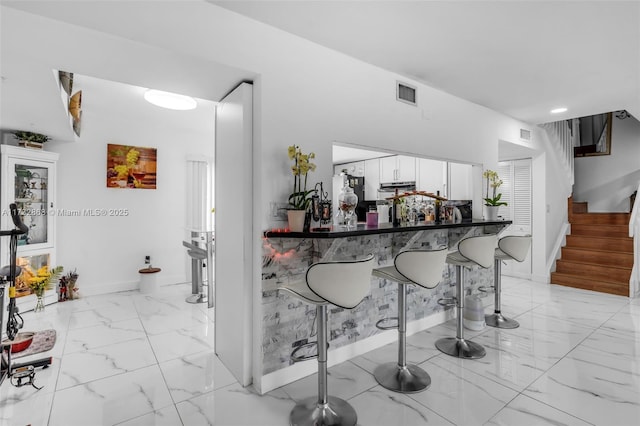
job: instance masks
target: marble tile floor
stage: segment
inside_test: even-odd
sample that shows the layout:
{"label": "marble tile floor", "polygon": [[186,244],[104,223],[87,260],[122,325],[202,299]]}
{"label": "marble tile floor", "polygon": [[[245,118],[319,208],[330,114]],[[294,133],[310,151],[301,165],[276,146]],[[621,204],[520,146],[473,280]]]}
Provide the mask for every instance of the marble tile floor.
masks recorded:
{"label": "marble tile floor", "polygon": [[[329,368],[329,393],[347,399],[356,408],[361,426],[474,425],[584,425],[627,426],[640,424],[640,300],[503,277],[503,314],[518,320],[522,326],[512,330],[486,328],[479,332],[467,332],[466,336],[484,345],[488,356],[479,360],[460,360],[440,353],[433,347],[436,339],[456,334],[453,321],[408,337],[408,360],[423,367],[432,377],[432,386],[424,392],[408,395],[388,391],[377,384],[371,373],[378,364],[396,357],[396,343],[388,345]],[[24,313],[27,330],[57,329],[59,339],[50,354],[55,360],[50,368],[37,372],[37,384],[45,386],[40,392],[30,387],[14,388],[5,382],[0,390],[0,426],[11,425],[168,425],[275,426],[288,424],[288,415],[297,400],[316,394],[315,374],[260,396],[251,388],[242,388],[213,354],[213,310],[183,302],[190,290],[189,284],[162,287],[154,296],[130,292],[91,297],[48,306],[43,314]],[[487,296],[487,312],[493,311],[493,296]]]}

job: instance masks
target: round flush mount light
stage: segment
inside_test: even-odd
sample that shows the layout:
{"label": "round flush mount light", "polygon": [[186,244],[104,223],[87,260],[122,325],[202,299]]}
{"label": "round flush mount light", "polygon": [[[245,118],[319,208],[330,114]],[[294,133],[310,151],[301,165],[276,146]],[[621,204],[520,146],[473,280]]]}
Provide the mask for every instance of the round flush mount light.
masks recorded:
{"label": "round flush mount light", "polygon": [[175,110],[191,110],[196,108],[197,104],[196,100],[188,96],[167,92],[157,90],[153,89],[145,90],[144,97],[145,100],[154,105],[164,108]]}
{"label": "round flush mount light", "polygon": [[555,114],[557,114],[565,112],[568,110],[566,107],[557,107],[559,108],[552,109],[550,112],[550,113]]}

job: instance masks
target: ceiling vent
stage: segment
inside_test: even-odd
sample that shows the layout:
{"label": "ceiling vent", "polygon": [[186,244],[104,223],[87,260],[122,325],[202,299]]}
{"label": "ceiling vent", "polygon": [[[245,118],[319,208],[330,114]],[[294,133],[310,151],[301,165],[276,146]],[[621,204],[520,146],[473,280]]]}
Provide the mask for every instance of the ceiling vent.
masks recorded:
{"label": "ceiling vent", "polygon": [[531,131],[529,130],[524,129],[520,129],[520,139],[524,141],[531,141]]}
{"label": "ceiling vent", "polygon": [[397,81],[396,96],[397,100],[402,102],[416,106],[417,105],[416,94],[416,87]]}

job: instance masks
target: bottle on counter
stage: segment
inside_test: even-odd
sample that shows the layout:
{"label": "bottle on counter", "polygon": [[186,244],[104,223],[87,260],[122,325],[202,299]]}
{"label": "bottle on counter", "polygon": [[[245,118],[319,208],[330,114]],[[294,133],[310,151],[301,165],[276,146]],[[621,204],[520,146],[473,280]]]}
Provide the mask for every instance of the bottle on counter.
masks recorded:
{"label": "bottle on counter", "polygon": [[[441,221],[441,207],[442,201],[438,198],[436,198],[435,201],[435,213],[434,211],[435,217],[435,223],[440,225]],[[439,197],[440,195],[440,191],[437,191],[436,195]]]}

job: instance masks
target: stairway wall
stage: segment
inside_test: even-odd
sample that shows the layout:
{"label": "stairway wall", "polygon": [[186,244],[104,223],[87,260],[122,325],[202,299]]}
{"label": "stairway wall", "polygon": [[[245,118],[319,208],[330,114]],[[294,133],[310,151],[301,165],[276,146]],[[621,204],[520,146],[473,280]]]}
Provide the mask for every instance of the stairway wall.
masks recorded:
{"label": "stairway wall", "polygon": [[612,138],[611,155],[576,158],[574,163],[575,171],[575,181],[573,191],[573,200],[589,202],[589,212],[629,212],[629,197],[637,188],[640,175],[640,122],[634,117],[621,120],[616,118],[614,113],[612,128]]}

